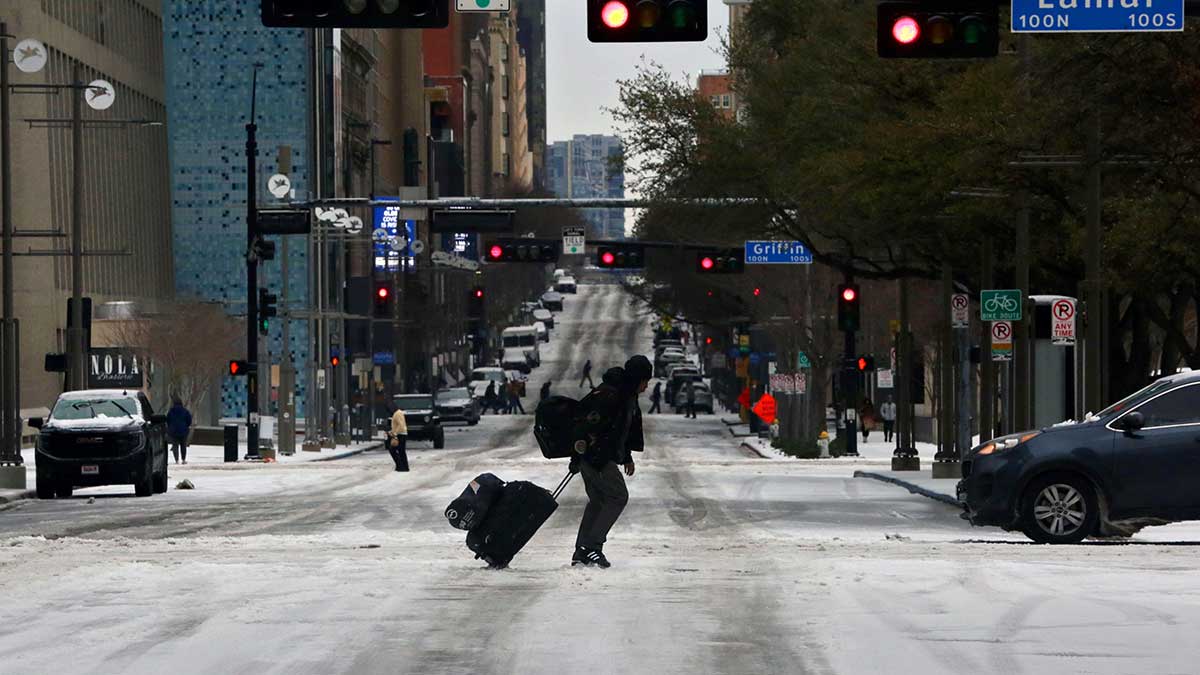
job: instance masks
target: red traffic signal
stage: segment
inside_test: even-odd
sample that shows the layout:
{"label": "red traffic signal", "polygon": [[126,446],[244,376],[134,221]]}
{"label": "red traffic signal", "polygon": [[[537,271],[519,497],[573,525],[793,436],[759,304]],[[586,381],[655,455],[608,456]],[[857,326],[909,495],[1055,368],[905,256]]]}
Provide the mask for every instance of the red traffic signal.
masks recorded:
{"label": "red traffic signal", "polygon": [[753,290],[753,294],[755,297],[759,297],[762,293],[761,288],[757,287],[756,286]]}
{"label": "red traffic signal", "polygon": [[330,365],[333,367],[337,367],[340,363],[340,358],[335,355],[330,357]]}
{"label": "red traffic signal", "polygon": [[700,260],[700,266],[704,271],[711,270],[715,265],[715,260],[710,256],[703,256]]}
{"label": "red traffic signal", "polygon": [[854,302],[857,298],[857,289],[853,286],[843,286],[841,290],[841,297],[844,302]]}
{"label": "red traffic signal", "polygon": [[843,284],[838,286],[837,304],[839,329],[846,332],[858,331],[861,324],[860,317],[860,307],[858,287],[852,284]]}
{"label": "red traffic signal", "polygon": [[859,356],[854,365],[859,372],[875,371],[875,360],[873,356]]}
{"label": "red traffic signal", "polygon": [[985,58],[997,56],[1000,30],[997,3],[983,0],[881,0],[877,5],[877,54],[884,58]]}
{"label": "red traffic signal", "polygon": [[601,261],[602,265],[606,266],[610,266],[614,264],[616,259],[615,255],[610,251],[606,251],[601,254]]}
{"label": "red traffic signal", "polygon": [[472,297],[479,300],[484,298],[484,289],[481,287],[475,287],[472,292]]}
{"label": "red traffic signal", "polygon": [[235,377],[240,376],[246,376],[249,371],[249,363],[244,360],[230,360],[228,367],[228,374]]}
{"label": "red traffic signal", "polygon": [[385,286],[381,286],[377,288],[376,293],[377,298],[381,300],[386,300],[390,295],[390,290]]}
{"label": "red traffic signal", "polygon": [[493,244],[488,251],[488,255],[489,261],[497,262],[503,259],[504,255],[504,248],[498,244]]}
{"label": "red traffic signal", "polygon": [[644,267],[645,257],[645,247],[637,244],[613,244],[597,247],[597,263],[599,267],[613,269],[617,268],[628,269],[635,269]]}
{"label": "red traffic signal", "polygon": [[894,39],[899,43],[904,45],[908,45],[916,41],[920,36],[920,27],[917,21],[910,16],[902,16],[893,21],[891,32]]}
{"label": "red traffic signal", "polygon": [[705,338],[705,344],[710,346],[713,342],[713,338],[710,336]]}
{"label": "red traffic signal", "polygon": [[601,18],[605,26],[614,29],[621,28],[628,22],[630,14],[629,9],[623,1],[619,0],[610,0],[604,4],[601,10]]}
{"label": "red traffic signal", "polygon": [[741,249],[727,249],[716,251],[704,251],[696,253],[696,272],[703,274],[742,274],[745,268],[744,253]]}
{"label": "red traffic signal", "polygon": [[704,41],[707,36],[707,0],[588,0],[588,37],[591,42],[663,42]]}

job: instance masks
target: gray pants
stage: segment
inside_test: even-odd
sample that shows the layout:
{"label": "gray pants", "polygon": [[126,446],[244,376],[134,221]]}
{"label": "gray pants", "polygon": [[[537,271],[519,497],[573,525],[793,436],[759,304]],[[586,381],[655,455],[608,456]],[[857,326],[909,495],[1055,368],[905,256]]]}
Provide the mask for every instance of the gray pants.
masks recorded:
{"label": "gray pants", "polygon": [[589,500],[582,518],[576,543],[577,547],[601,549],[606,541],[607,535],[621,514],[628,501],[628,491],[619,466],[613,462],[609,462],[600,470],[586,462],[582,462],[580,471],[582,475]]}

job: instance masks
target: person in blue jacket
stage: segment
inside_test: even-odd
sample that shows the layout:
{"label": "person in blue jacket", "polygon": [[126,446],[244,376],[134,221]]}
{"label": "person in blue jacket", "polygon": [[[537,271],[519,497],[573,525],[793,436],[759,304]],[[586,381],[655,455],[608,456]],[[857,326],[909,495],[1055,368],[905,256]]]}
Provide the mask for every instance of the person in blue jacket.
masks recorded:
{"label": "person in blue jacket", "polygon": [[182,463],[186,465],[187,443],[191,425],[193,420],[191,414],[184,406],[179,396],[174,396],[172,400],[172,406],[167,414],[167,434],[171,443],[171,451],[177,465],[182,457]]}

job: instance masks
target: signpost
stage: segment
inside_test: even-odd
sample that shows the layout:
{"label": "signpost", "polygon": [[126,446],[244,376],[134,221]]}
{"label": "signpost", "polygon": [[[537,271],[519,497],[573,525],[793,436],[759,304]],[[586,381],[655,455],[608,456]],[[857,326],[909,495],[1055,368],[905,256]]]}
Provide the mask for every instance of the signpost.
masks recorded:
{"label": "signpost", "polygon": [[811,363],[809,358],[806,353],[801,351],[802,352],[798,352],[798,362],[797,366],[801,369],[811,369]]}
{"label": "signpost", "polygon": [[510,10],[510,0],[456,0],[456,8],[458,12],[506,12]]}
{"label": "signpost", "polygon": [[812,252],[799,241],[746,241],[744,258],[745,264],[813,264]]}
{"label": "signpost", "polygon": [[1184,30],[1184,0],[1012,0],[1011,31],[1015,33],[1131,32],[1164,32]]}
{"label": "signpost", "polygon": [[586,230],[582,227],[562,227],[563,247],[563,254],[574,255],[584,254],[586,245]]}
{"label": "signpost", "polygon": [[957,328],[965,328],[969,326],[969,296],[964,293],[956,293],[951,296],[952,323],[952,327]]}
{"label": "signpost", "polygon": [[803,372],[798,372],[794,374],[795,381],[794,388],[796,393],[801,395],[806,394],[807,388],[807,375]]}
{"label": "signpost", "polygon": [[1071,298],[1061,298],[1054,301],[1051,306],[1051,313],[1052,327],[1051,340],[1053,345],[1064,346],[1074,346],[1076,342],[1076,301]]}
{"label": "signpost", "polygon": [[772,374],[769,379],[771,391],[777,394],[791,394],[795,392],[795,381],[793,375],[789,374]]}
{"label": "signpost", "polygon": [[1013,358],[1013,330],[1012,323],[1008,321],[998,321],[993,323],[991,328],[992,344],[992,361],[1011,361]]}
{"label": "signpost", "polygon": [[981,320],[987,322],[1022,321],[1022,312],[1021,291],[1017,289],[1007,290],[981,290]]}
{"label": "signpost", "polygon": [[894,379],[893,370],[889,369],[885,369],[883,370],[878,370],[876,374],[877,378],[877,388],[882,389],[890,389],[894,388]]}

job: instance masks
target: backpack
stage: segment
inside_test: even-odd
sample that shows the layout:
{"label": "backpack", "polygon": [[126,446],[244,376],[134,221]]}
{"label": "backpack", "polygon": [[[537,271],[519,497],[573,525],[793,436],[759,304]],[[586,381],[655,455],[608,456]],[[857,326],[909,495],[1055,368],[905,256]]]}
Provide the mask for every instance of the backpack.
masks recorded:
{"label": "backpack", "polygon": [[611,425],[611,421],[598,410],[598,387],[581,400],[555,395],[540,402],[535,412],[534,435],[546,459],[566,458],[584,454],[596,444],[606,427]]}
{"label": "backpack", "polygon": [[483,473],[472,480],[459,496],[448,505],[443,513],[454,528],[468,531],[482,523],[492,505],[498,500],[505,485],[504,481],[489,473]]}

